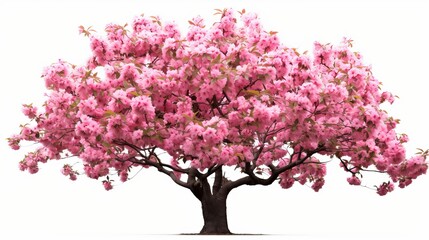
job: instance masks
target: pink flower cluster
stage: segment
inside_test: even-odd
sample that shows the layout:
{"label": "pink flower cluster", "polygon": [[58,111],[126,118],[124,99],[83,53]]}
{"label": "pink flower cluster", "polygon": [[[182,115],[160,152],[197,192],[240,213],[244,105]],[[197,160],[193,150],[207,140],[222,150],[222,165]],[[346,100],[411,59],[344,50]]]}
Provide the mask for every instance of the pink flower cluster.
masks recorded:
{"label": "pink flower cluster", "polygon": [[77,178],[77,172],[73,170],[71,166],[67,164],[65,164],[61,170],[61,173],[65,176],[67,176],[71,179],[69,180],[75,181]]}
{"label": "pink flower cluster", "polygon": [[378,188],[377,186],[377,192],[380,196],[384,196],[385,195],[389,192],[392,192],[394,190],[394,186],[393,184],[389,182],[384,182],[386,183],[382,183]]}
{"label": "pink flower cluster", "polygon": [[42,149],[39,149],[34,152],[31,152],[27,154],[23,160],[19,162],[19,169],[22,171],[28,170],[27,171],[32,174],[39,172],[38,162],[46,163],[48,159],[48,156],[46,156],[46,152]]}
{"label": "pink flower cluster", "polygon": [[407,186],[413,182],[411,181],[415,179],[419,176],[427,172],[428,167],[426,163],[426,159],[422,156],[414,156],[408,160],[401,163],[392,165],[387,168],[387,171],[394,183],[395,182],[399,182],[398,187],[403,188]]}
{"label": "pink flower cluster", "polygon": [[[312,183],[311,187],[314,191],[318,192],[323,186],[325,182],[324,177],[326,174],[326,166],[317,159],[313,157],[309,158],[301,164],[281,174],[280,175],[280,183],[279,181],[281,187],[286,189],[292,187],[296,181],[303,185],[308,182]],[[287,160],[283,160],[279,165],[280,167],[284,166],[288,164]]]}
{"label": "pink flower cluster", "polygon": [[347,178],[348,183],[351,185],[359,185],[361,184],[361,180],[357,177],[356,176],[352,176],[352,177]]}
{"label": "pink flower cluster", "polygon": [[31,105],[24,104],[22,110],[24,115],[31,119],[32,119],[36,118],[37,114],[37,107],[35,107],[30,104]]}
{"label": "pink flower cluster", "polygon": [[[175,23],[164,23],[157,17],[136,17],[130,26],[113,24],[106,25],[106,36],[98,35],[94,30],[81,27],[80,32],[89,37],[92,53],[86,65],[77,66],[61,60],[45,69],[43,75],[48,90],[46,103],[39,109],[31,105],[24,105],[23,111],[33,122],[23,126],[20,133],[8,138],[11,149],[18,149],[21,141],[29,141],[41,144],[41,148],[33,153],[29,153],[20,164],[20,168],[35,173],[38,169],[38,163],[68,155],[80,157],[83,164],[83,173],[92,179],[105,178],[115,172],[122,181],[128,180],[128,171],[137,166],[149,167],[161,163],[174,171],[175,177],[180,178],[180,169],[196,168],[202,171],[216,165],[235,166],[243,171],[259,167],[271,169],[291,168],[280,174],[280,186],[290,188],[295,181],[304,184],[311,181],[313,190],[317,191],[324,185],[325,165],[317,159],[317,154],[342,159],[341,166],[353,175],[346,180],[354,186],[361,183],[357,176],[367,169],[386,172],[393,182],[379,186],[378,193],[382,195],[392,190],[394,182],[402,188],[427,171],[427,162],[422,155],[407,159],[403,145],[409,138],[405,135],[399,135],[394,131],[398,121],[389,116],[380,106],[385,102],[393,103],[393,94],[379,91],[380,83],[372,74],[371,67],[363,63],[362,56],[351,49],[352,41],[346,38],[338,45],[315,43],[313,54],[301,54],[294,49],[281,44],[276,33],[264,30],[256,14],[244,13],[238,19],[231,8],[218,12],[221,16],[220,20],[206,29],[203,18],[198,17],[191,20],[188,33],[183,37]],[[61,170],[74,181],[78,172],[67,165]],[[172,160],[166,161],[156,156],[161,150],[169,154]],[[102,181],[106,190],[112,189],[111,180]]]}

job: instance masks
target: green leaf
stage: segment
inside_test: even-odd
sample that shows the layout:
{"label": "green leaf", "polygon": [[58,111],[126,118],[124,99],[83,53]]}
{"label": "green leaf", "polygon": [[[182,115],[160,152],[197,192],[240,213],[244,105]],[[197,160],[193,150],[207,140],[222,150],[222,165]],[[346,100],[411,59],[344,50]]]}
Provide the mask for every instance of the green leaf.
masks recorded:
{"label": "green leaf", "polygon": [[219,9],[215,9],[215,11],[214,15],[219,15],[223,14],[223,10]]}
{"label": "green leaf", "polygon": [[70,106],[72,109],[77,107],[77,106],[80,102],[80,100],[78,99],[74,101]]}
{"label": "green leaf", "polygon": [[246,90],[245,92],[250,95],[257,96],[259,96],[261,94],[260,91],[256,90]]}
{"label": "green leaf", "polygon": [[119,72],[115,72],[115,76],[117,80],[120,76],[120,73]]}
{"label": "green leaf", "polygon": [[133,91],[129,93],[135,97],[139,96],[139,93],[137,91]]}
{"label": "green leaf", "polygon": [[219,53],[215,59],[214,59],[213,63],[215,64],[220,63],[221,57],[221,56]]}
{"label": "green leaf", "polygon": [[110,148],[112,146],[107,142],[102,142],[102,145],[107,148]]}
{"label": "green leaf", "polygon": [[234,156],[238,157],[240,160],[244,160],[244,158],[245,158],[243,154],[238,152],[239,153],[235,153]]}
{"label": "green leaf", "polygon": [[353,95],[354,98],[360,100],[363,98],[359,95]]}
{"label": "green leaf", "polygon": [[104,114],[105,117],[108,117],[116,115],[116,112],[115,112],[111,110],[106,110]]}
{"label": "green leaf", "polygon": [[297,130],[298,124],[299,124],[299,120],[297,119],[295,119],[294,124],[292,126],[291,130],[293,131]]}
{"label": "green leaf", "polygon": [[316,122],[311,118],[306,118],[305,121],[306,121],[312,125],[314,125]]}
{"label": "green leaf", "polygon": [[300,57],[300,54],[297,50],[296,48],[292,48],[292,49],[298,57],[299,55]]}
{"label": "green leaf", "polygon": [[189,114],[182,114],[183,117],[190,122],[192,122],[193,121],[193,117],[188,115]]}

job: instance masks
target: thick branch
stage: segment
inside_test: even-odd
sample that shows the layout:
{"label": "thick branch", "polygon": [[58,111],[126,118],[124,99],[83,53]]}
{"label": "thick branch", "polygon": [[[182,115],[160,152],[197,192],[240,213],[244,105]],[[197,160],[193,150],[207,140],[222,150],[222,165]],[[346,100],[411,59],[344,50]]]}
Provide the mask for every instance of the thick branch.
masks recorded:
{"label": "thick branch", "polygon": [[[168,168],[174,171],[182,173],[187,174],[189,173],[189,169],[185,169],[178,167],[173,166],[162,162],[154,151],[155,151],[156,147],[142,149],[134,145],[124,141],[116,141],[115,143],[119,145],[127,146],[131,148],[135,151],[142,157],[142,161],[147,162],[152,162],[147,160],[151,157],[150,156],[154,156],[157,160],[159,165],[164,168]],[[146,156],[142,154],[142,151],[145,151],[150,150],[150,151],[149,157]]]}
{"label": "thick branch", "polygon": [[264,134],[262,140],[260,140],[260,146],[258,150],[254,155],[253,162],[252,160],[253,165],[250,169],[250,171],[254,172],[253,171],[256,167],[256,162],[259,157],[264,150],[264,148],[266,152],[268,150],[266,149],[265,148],[265,143],[267,142],[267,138],[271,135],[274,135],[270,133],[271,128],[275,128],[277,124],[277,123],[275,120],[267,129]]}
{"label": "thick branch", "polygon": [[[190,186],[186,183],[177,178],[175,174],[174,173],[170,171],[171,172],[168,172],[168,174],[173,181],[180,186],[185,187],[183,188],[191,189],[191,186]],[[166,174],[167,174],[167,173],[163,172]]]}
{"label": "thick branch", "polygon": [[234,181],[229,182],[222,187],[220,191],[221,191],[222,194],[228,195],[231,190],[240,186],[245,185],[256,185],[255,181],[249,176],[246,176],[244,177]]}
{"label": "thick branch", "polygon": [[207,179],[205,178],[201,179],[199,179],[201,184],[202,190],[204,196],[208,196],[212,194],[211,193],[210,185]]}
{"label": "thick branch", "polygon": [[250,165],[251,163],[246,164],[245,171],[248,175],[235,181],[230,182],[226,184],[222,187],[222,192],[223,190],[227,194],[233,189],[243,185],[269,185],[273,183],[277,179],[280,174],[297,166],[304,163],[308,159],[313,155],[318,152],[325,150],[323,146],[311,151],[309,151],[305,157],[301,159],[301,152],[300,150],[298,160],[290,163],[282,167],[275,167],[272,163],[268,166],[271,170],[271,174],[269,178],[265,179],[257,177],[251,170],[252,168]]}
{"label": "thick branch", "polygon": [[222,171],[222,167],[218,167],[215,173],[215,177],[213,185],[213,195],[217,194],[221,188],[222,186],[223,175]]}
{"label": "thick branch", "polygon": [[256,176],[253,173],[249,175],[241,178],[237,180],[229,182],[222,186],[221,191],[223,191],[223,194],[227,194],[233,189],[243,185],[264,185],[264,186],[272,184],[277,178],[279,174],[275,174],[273,173],[269,178],[265,179],[260,178]]}
{"label": "thick branch", "polygon": [[[192,185],[184,182],[177,178],[174,172],[175,171],[187,174],[189,173],[189,169],[183,169],[175,167],[172,166],[161,162],[159,158],[154,152],[156,148],[155,147],[151,149],[149,156],[146,156],[142,153],[140,148],[132,144],[130,144],[124,141],[119,142],[119,141],[115,142],[120,145],[128,146],[129,147],[138,153],[142,159],[141,160],[135,159],[137,158],[132,158],[124,160],[119,158],[116,158],[116,160],[121,161],[127,161],[144,166],[150,166],[155,167],[158,171],[163,173],[170,177],[175,183],[185,188],[190,189],[191,189]],[[150,160],[150,156],[154,156],[157,160],[156,162]],[[166,167],[172,169],[173,171],[167,170]]]}
{"label": "thick branch", "polygon": [[147,165],[157,168],[158,171],[163,173],[167,175],[177,184],[185,188],[190,189],[191,189],[191,185],[182,181],[178,178],[175,175],[173,171],[170,171],[164,168],[158,163],[150,161],[144,160],[138,160],[134,158],[136,160],[131,159],[123,160],[119,158],[116,158],[117,161],[125,162],[127,161],[144,166],[148,166]]}
{"label": "thick branch", "polygon": [[285,166],[279,168],[275,168],[273,172],[273,174],[277,174],[278,175],[281,173],[291,169],[296,166],[301,164],[306,160],[315,154],[316,153],[326,149],[324,148],[326,147],[322,146],[312,151],[307,152],[306,156],[303,158],[301,158],[302,149],[301,151],[300,149],[299,155],[297,160],[293,162],[291,162]]}
{"label": "thick branch", "polygon": [[200,175],[199,171],[197,169],[193,168],[191,168],[188,175],[187,183],[190,187],[191,192],[192,192],[197,199],[201,200],[203,195],[201,182],[197,180]]}
{"label": "thick branch", "polygon": [[220,168],[222,168],[222,165],[214,165],[210,167],[206,173],[201,175],[201,178],[207,178],[214,173]]}

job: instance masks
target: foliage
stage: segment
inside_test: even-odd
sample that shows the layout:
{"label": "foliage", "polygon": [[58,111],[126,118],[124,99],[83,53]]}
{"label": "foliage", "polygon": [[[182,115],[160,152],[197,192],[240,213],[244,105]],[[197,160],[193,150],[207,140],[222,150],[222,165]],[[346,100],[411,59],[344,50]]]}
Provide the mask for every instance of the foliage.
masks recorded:
{"label": "foliage", "polygon": [[[64,166],[62,173],[74,181],[78,174],[101,180],[107,191],[112,188],[112,178],[116,175],[123,181],[127,181],[130,170],[135,167],[153,167],[168,175],[179,185],[187,187],[195,175],[207,177],[223,166],[231,166],[244,175],[238,180],[225,182],[231,189],[242,184],[270,184],[279,178],[282,188],[289,188],[296,182],[309,183],[316,192],[323,186],[326,172],[325,162],[320,160],[323,155],[338,159],[340,167],[351,174],[347,181],[353,185],[360,185],[363,171],[375,171],[386,174],[391,180],[376,186],[378,194],[383,195],[393,190],[395,184],[404,187],[427,171],[426,152],[422,151],[416,156],[407,159],[403,144],[409,140],[405,134],[398,135],[394,130],[399,120],[392,118],[380,107],[384,102],[393,103],[394,99],[392,93],[380,91],[380,83],[372,74],[370,66],[364,64],[360,53],[352,51],[352,41],[346,38],[338,45],[315,43],[313,54],[301,54],[295,49],[282,45],[276,33],[264,31],[256,15],[242,10],[238,19],[230,9],[215,11],[221,16],[219,21],[206,29],[203,18],[197,17],[189,21],[189,32],[183,37],[175,23],[164,23],[157,17],[137,16],[130,26],[113,24],[106,25],[105,36],[98,35],[92,28],[79,27],[80,32],[89,38],[92,54],[86,65],[78,66],[61,60],[44,69],[43,76],[47,89],[47,99],[41,110],[32,105],[24,105],[23,112],[31,121],[21,127],[20,133],[9,138],[9,145],[17,150],[21,141],[40,143],[40,148],[26,155],[19,165],[20,169],[35,173],[39,171],[39,163],[76,155],[82,161],[83,171],[74,170],[69,164]],[[160,157],[165,151],[169,157]]]}

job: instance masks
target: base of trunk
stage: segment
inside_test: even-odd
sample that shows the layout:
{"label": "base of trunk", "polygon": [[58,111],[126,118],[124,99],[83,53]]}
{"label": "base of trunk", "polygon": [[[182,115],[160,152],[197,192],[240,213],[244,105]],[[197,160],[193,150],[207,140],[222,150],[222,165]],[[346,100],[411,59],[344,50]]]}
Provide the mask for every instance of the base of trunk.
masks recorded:
{"label": "base of trunk", "polygon": [[208,224],[206,223],[203,228],[200,232],[201,235],[230,235],[232,234],[229,230],[227,226],[219,226]]}
{"label": "base of trunk", "polygon": [[226,196],[219,197],[219,196],[215,197],[215,196],[210,195],[208,196],[204,196],[201,202],[202,206],[203,213],[204,225],[200,233],[206,235],[228,235],[232,233],[229,230],[227,221],[226,202]]}

